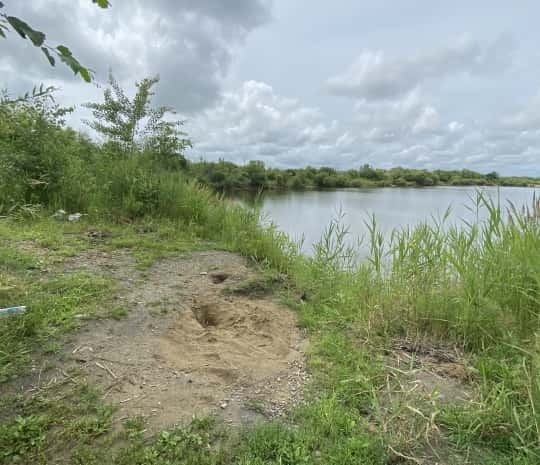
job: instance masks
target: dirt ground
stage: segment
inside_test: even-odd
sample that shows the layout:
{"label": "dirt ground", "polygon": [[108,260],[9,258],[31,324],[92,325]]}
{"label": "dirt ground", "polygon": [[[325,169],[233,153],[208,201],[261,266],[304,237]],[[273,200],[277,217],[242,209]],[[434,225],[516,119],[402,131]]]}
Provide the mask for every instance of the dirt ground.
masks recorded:
{"label": "dirt ground", "polygon": [[295,314],[272,298],[253,298],[223,292],[228,288],[247,282],[257,274],[242,257],[221,251],[201,252],[160,261],[148,270],[140,272],[129,252],[102,252],[93,250],[68,260],[63,266],[71,271],[85,270],[111,276],[120,284],[115,304],[128,312],[121,320],[90,320],[66,349],[67,361],[53,376],[63,377],[73,369],[80,370],[87,381],[101,386],[107,399],[119,408],[116,413],[117,420],[137,415],[146,417],[149,433],[208,414],[216,414],[228,423],[239,425],[251,424],[259,419],[279,416],[302,401],[302,387],[308,376],[305,369],[304,350],[307,342],[298,326]]}
{"label": "dirt ground", "polygon": [[455,348],[436,346],[427,343],[423,344],[406,340],[401,340],[395,342],[391,365],[400,371],[402,381],[410,391],[418,390],[441,402],[471,401],[471,395],[465,384],[469,376],[465,365],[463,354]]}

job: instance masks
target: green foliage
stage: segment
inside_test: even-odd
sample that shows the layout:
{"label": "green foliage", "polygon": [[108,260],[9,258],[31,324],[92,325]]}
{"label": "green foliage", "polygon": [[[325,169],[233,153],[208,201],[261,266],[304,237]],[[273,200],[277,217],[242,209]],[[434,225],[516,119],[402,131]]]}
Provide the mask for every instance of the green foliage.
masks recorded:
{"label": "green foliage", "polygon": [[136,84],[136,94],[131,101],[118,83],[110,72],[109,77],[109,88],[104,90],[104,103],[86,103],[86,107],[92,110],[95,121],[87,122],[88,126],[100,133],[108,141],[119,145],[121,149],[131,154],[137,149],[145,149],[154,153],[159,157],[166,159],[175,156],[182,156],[182,152],[192,144],[179,129],[183,123],[182,121],[169,121],[164,118],[169,114],[174,114],[173,109],[168,107],[151,108],[152,87],[160,81],[158,76],[144,79]]}
{"label": "green foliage", "polygon": [[10,100],[6,97],[0,101],[0,166],[3,174],[0,180],[0,212],[17,205],[48,203],[62,188],[69,170],[69,161],[80,146],[78,142],[80,137],[74,131],[62,129],[64,116],[72,110],[68,108],[62,108],[54,104],[47,89],[42,89],[26,99]]}
{"label": "green foliage", "polygon": [[25,417],[19,416],[10,424],[0,425],[0,457],[7,462],[16,462],[26,458],[30,454],[34,455],[38,454],[45,445],[46,435],[46,427],[49,421],[45,416],[31,415]]}
{"label": "green foliage", "polygon": [[266,183],[267,179],[265,170],[264,163],[260,161],[250,161],[245,169],[250,188],[259,189],[264,187]]}
{"label": "green foliage", "polygon": [[393,168],[389,170],[376,169],[368,165],[363,165],[359,170],[353,169],[345,171],[338,171],[329,167],[280,170],[266,167],[259,161],[252,161],[242,166],[221,160],[217,162],[203,161],[189,164],[189,172],[199,180],[219,191],[246,190],[325,189],[346,188],[381,187],[425,187],[443,185],[509,185],[523,186],[540,184],[540,180],[536,178],[530,178],[502,177],[493,172],[485,175],[468,170],[454,171],[446,171],[438,170],[431,172],[427,170],[400,168]]}

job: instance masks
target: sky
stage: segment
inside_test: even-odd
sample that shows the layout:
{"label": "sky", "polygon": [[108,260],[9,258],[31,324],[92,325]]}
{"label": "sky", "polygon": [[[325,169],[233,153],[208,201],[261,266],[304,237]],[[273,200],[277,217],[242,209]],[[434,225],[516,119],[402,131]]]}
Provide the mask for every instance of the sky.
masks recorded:
{"label": "sky", "polygon": [[540,4],[533,0],[514,2],[491,0],[440,2],[421,0],[334,0],[111,0],[111,9],[99,9],[89,0],[3,0],[5,13],[18,16],[46,34],[50,45],[67,44],[77,58],[96,73],[94,83],[88,85],[64,66],[50,67],[40,51],[11,33],[0,45],[0,86],[17,95],[40,83],[58,87],[57,102],[76,106],[68,124],[87,131],[82,121],[90,116],[80,104],[101,99],[109,68],[125,89],[132,91],[136,81],[158,73],[160,78],[154,102],[176,108],[194,145],[187,155],[192,159],[225,160],[241,163],[259,159],[274,167],[331,166],[340,169],[358,168],[366,163],[383,169],[397,166],[433,169],[468,169],[512,175],[540,175],[540,30],[537,26]]}

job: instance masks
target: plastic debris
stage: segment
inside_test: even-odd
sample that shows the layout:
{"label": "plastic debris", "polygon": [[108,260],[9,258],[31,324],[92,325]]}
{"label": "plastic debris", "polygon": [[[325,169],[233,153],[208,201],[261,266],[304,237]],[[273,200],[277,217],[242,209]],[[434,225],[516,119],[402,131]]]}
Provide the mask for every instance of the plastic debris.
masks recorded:
{"label": "plastic debris", "polygon": [[80,213],[76,213],[68,215],[68,221],[73,222],[79,221],[82,216],[82,214]]}
{"label": "plastic debris", "polygon": [[27,308],[26,306],[17,306],[13,307],[9,307],[0,309],[0,317],[8,316],[16,314],[21,314],[26,312]]}
{"label": "plastic debris", "polygon": [[65,210],[59,209],[52,215],[53,218],[58,219],[64,219],[66,215],[67,214]]}

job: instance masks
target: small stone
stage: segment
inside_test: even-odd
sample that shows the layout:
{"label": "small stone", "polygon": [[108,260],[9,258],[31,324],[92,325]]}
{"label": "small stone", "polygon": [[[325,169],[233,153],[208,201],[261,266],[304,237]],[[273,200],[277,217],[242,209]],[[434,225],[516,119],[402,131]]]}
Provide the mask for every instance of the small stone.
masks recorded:
{"label": "small stone", "polygon": [[201,277],[202,276],[204,276],[208,275],[208,273],[203,271],[204,272],[200,272]]}
{"label": "small stone", "polygon": [[228,405],[226,402],[222,402],[220,405],[221,410],[222,409],[226,409]]}
{"label": "small stone", "polygon": [[377,432],[377,428],[373,423],[369,423],[367,428],[370,433],[375,433]]}
{"label": "small stone", "polygon": [[224,272],[214,272],[210,274],[210,277],[213,283],[215,284],[219,284],[225,281],[229,276],[229,274]]}

